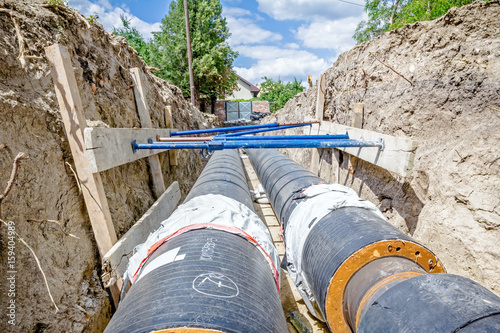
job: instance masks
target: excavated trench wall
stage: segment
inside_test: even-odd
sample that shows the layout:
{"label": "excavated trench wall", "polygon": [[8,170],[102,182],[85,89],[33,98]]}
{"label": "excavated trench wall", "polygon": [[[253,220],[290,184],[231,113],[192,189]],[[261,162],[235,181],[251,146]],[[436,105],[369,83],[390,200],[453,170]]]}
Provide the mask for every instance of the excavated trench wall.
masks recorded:
{"label": "excavated trench wall", "polygon": [[[406,179],[359,160],[353,176],[347,171],[349,156],[340,154],[335,150],[320,150],[319,176],[330,182],[339,182],[356,190],[364,198],[377,204],[390,222],[411,235],[437,253],[449,272],[469,277],[500,294],[500,195],[500,5],[498,1],[477,2],[459,9],[453,9],[435,21],[415,23],[385,34],[342,54],[326,73],[326,86],[324,119],[349,126],[355,103],[364,103],[364,121],[363,128],[399,137],[410,138],[419,142],[412,177]],[[266,122],[302,120],[315,114],[317,88],[313,87],[298,95],[273,117],[266,118]],[[306,167],[311,167],[311,150],[290,149],[283,152]],[[390,66],[411,82],[411,84],[385,65]],[[287,133],[300,133],[296,130]]]}
{"label": "excavated trench wall", "polygon": [[[40,1],[3,1],[0,7],[0,193],[9,179],[12,162],[18,152],[25,152],[30,158],[22,162],[17,181],[2,205],[4,220],[14,221],[17,233],[33,248],[45,273],[55,301],[60,311],[55,313],[37,265],[28,249],[20,241],[15,244],[16,270],[15,297],[8,297],[7,269],[7,230],[4,225],[0,225],[0,282],[0,332],[101,332],[109,320],[111,308],[107,294],[100,281],[100,260],[83,199],[69,165],[74,166],[43,47],[59,42],[69,49],[89,126],[103,126],[129,128],[141,126],[135,104],[129,68],[136,67],[146,70],[143,61],[124,39],[105,32],[99,24],[90,24],[72,10],[47,6]],[[155,200],[146,160],[141,160],[101,173],[115,228],[119,238],[146,211]],[[204,115],[185,101],[180,90],[146,72],[146,88],[147,102],[154,127],[165,128],[165,105],[172,105],[174,128],[191,129],[214,126],[216,119]],[[205,165],[198,153],[181,151],[177,167],[169,167],[168,153],[159,154],[166,185],[178,180],[184,197]],[[7,307],[11,299],[15,300],[15,326],[8,324]],[[46,220],[60,220],[60,225]]]}

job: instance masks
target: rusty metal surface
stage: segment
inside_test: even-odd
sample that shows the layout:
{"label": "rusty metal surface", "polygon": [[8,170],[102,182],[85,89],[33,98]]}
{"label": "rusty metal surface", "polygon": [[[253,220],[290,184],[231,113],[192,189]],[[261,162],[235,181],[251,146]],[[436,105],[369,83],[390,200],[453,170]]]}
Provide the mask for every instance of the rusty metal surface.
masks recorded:
{"label": "rusty metal surface", "polygon": [[357,327],[363,308],[374,295],[384,291],[394,284],[409,278],[427,273],[426,271],[418,264],[406,258],[394,256],[384,257],[369,263],[355,273],[346,286],[344,298],[344,314],[350,325],[353,330]]}
{"label": "rusty metal surface", "polygon": [[198,137],[163,137],[157,136],[156,139],[156,141],[161,142],[174,142],[193,141],[208,141],[213,140],[214,136]]}

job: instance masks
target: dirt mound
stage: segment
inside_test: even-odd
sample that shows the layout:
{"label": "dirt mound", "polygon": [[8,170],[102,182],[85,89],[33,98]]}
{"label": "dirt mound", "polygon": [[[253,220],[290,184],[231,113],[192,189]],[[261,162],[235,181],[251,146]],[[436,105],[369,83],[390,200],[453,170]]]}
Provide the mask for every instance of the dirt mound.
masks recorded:
{"label": "dirt mound", "polygon": [[[320,176],[330,182],[339,181],[359,191],[362,197],[378,204],[390,222],[407,232],[436,252],[449,272],[472,278],[500,295],[500,249],[497,244],[500,237],[500,7],[498,0],[487,3],[481,1],[449,12],[435,21],[415,23],[385,34],[371,41],[364,43],[341,55],[326,74],[325,119],[349,126],[355,103],[364,103],[364,128],[395,136],[410,138],[419,141],[412,178],[405,179],[369,164],[360,162],[353,176],[347,172],[347,157],[340,165],[330,149],[321,151]],[[315,113],[316,87],[298,95],[273,117],[267,118],[266,122],[300,120]],[[305,166],[311,166],[310,150],[286,150],[287,154]]]}
{"label": "dirt mound", "polygon": [[[73,165],[72,157],[63,127],[48,64],[44,56],[44,47],[58,42],[69,49],[88,122],[93,126],[126,127],[141,127],[135,105],[129,68],[136,67],[145,68],[145,64],[123,38],[108,33],[97,23],[90,24],[76,12],[62,7],[57,8],[30,1],[11,0],[0,3],[0,166],[1,192],[9,177],[13,159],[21,150],[31,157],[22,163],[17,182],[3,204],[3,217],[15,222],[17,231],[35,251],[47,276],[49,286],[60,311],[55,313],[36,263],[27,248],[20,243],[16,243],[16,326],[9,325],[6,318],[7,298],[7,232],[5,226],[1,226],[1,247],[0,292],[2,296],[0,332],[65,332],[100,331],[110,318],[110,303],[100,281],[100,260],[84,203],[69,165]],[[145,159],[101,173],[116,231],[121,236],[155,201]],[[205,116],[185,101],[179,89],[147,73],[147,101],[154,127],[165,127],[164,113],[165,105],[172,105],[174,126],[179,129],[211,127],[216,120],[212,117]],[[169,168],[168,154],[160,154],[166,186],[175,180],[179,181],[183,195],[189,190],[204,165],[197,152],[188,153],[184,151],[179,154],[179,167]],[[62,227],[52,222],[42,220],[59,220]]]}

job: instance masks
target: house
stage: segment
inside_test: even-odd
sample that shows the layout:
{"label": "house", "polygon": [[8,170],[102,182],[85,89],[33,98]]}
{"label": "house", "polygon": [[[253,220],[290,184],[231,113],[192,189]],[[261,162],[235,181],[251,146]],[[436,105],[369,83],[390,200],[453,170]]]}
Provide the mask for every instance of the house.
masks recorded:
{"label": "house", "polygon": [[251,99],[257,96],[260,91],[260,89],[255,86],[251,83],[240,76],[236,74],[237,78],[237,89],[235,89],[231,95],[226,97],[226,100],[244,99],[247,100]]}
{"label": "house", "polygon": [[[255,113],[263,113],[267,114],[270,112],[269,103],[265,101],[231,102],[233,100],[249,100],[257,96],[260,91],[261,90],[240,76],[236,74],[237,78],[237,87],[232,94],[228,96],[223,100],[218,100],[215,105],[215,113],[221,121],[250,121],[253,119],[260,119]],[[211,108],[210,103],[205,103],[201,109],[204,112],[210,112]],[[254,114],[253,118],[252,117],[252,113]]]}

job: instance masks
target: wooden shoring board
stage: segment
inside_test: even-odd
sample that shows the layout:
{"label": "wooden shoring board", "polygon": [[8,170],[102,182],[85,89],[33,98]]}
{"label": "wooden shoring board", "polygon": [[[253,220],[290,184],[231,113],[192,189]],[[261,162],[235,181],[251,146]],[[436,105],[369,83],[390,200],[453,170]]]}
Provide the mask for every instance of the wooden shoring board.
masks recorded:
{"label": "wooden shoring board", "polygon": [[[312,329],[312,333],[324,333],[328,332],[327,326],[319,321],[310,314],[298,291],[290,277],[285,270],[281,270],[281,300],[283,308],[286,314],[293,312],[302,314],[308,322]],[[282,261],[285,254],[285,247],[279,222],[272,207],[269,203],[258,203],[254,201],[254,208],[256,213],[268,228],[274,244],[277,250]],[[248,185],[250,190],[255,190],[260,182],[254,169],[249,159],[245,155],[242,160],[246,175]],[[295,332],[296,330],[288,320],[289,332]]]}
{"label": "wooden shoring board", "polygon": [[46,55],[49,63],[63,122],[74,161],[76,172],[80,181],[83,186],[82,191],[99,252],[102,256],[111,249],[117,238],[112,221],[101,178],[99,173],[93,173],[85,150],[84,131],[87,125],[77,84],[70,57],[66,48],[58,44],[55,44],[45,48]]}
{"label": "wooden shoring board", "polygon": [[120,239],[103,257],[103,283],[107,286],[112,284],[123,276],[127,268],[128,262],[133,253],[134,248],[138,245],[146,241],[150,233],[158,229],[162,221],[169,217],[176,207],[181,197],[179,185],[176,180],[168,188],[150,208]]}
{"label": "wooden shoring board", "polygon": [[[326,82],[326,77],[323,72],[318,80],[317,87],[317,94],[315,116],[316,120],[323,121],[324,111],[325,96]],[[311,172],[316,175],[319,175],[320,157],[318,149],[313,149],[311,159],[312,163],[311,164]],[[313,128],[309,128],[307,134],[318,134],[311,129]],[[317,131],[318,126],[315,130]]]}
{"label": "wooden shoring board", "polygon": [[156,140],[156,134],[165,137],[170,136],[171,129],[139,129],[117,128],[107,128],[95,127],[93,128],[86,128],[84,132],[86,152],[89,160],[92,172],[96,173],[140,159],[160,153],[163,150],[142,149],[138,150],[134,153],[132,149],[132,141],[135,140],[139,143],[147,143],[149,139]]}
{"label": "wooden shoring board", "polygon": [[[312,125],[312,133],[325,134],[345,134],[347,131],[350,139],[366,141],[375,141],[383,139],[385,149],[381,150],[375,147],[357,148],[338,148],[338,149],[358,158],[404,177],[410,177],[413,169],[415,154],[418,144],[416,141],[409,139],[396,137],[371,131],[360,129],[325,121],[323,121],[320,128],[317,123]],[[307,128],[303,133],[310,134]]]}
{"label": "wooden shoring board", "polygon": [[[99,173],[93,173],[85,151],[84,130],[87,126],[80,95],[70,57],[66,48],[58,44],[54,44],[45,48],[46,56],[48,60],[58,102],[60,107],[61,115],[73,158],[77,175],[79,182],[83,185],[82,192],[96,242],[101,257],[112,248],[117,239],[101,177]],[[121,279],[118,283],[110,285],[109,289],[116,307],[118,305],[121,285]]]}
{"label": "wooden shoring board", "polygon": [[[353,112],[351,120],[351,127],[358,128],[362,128],[363,123],[364,107],[362,103],[356,103]],[[357,166],[357,157],[351,156],[348,163],[348,169],[350,174],[353,175]]]}
{"label": "wooden shoring board", "polygon": [[[152,124],[148,107],[147,107],[144,84],[145,81],[144,74],[141,69],[136,67],[130,69],[132,79],[134,83],[134,95],[142,129],[143,128],[152,128]],[[153,187],[156,198],[159,198],[166,188],[165,187],[161,166],[158,155],[154,155],[147,157],[153,182]]]}
{"label": "wooden shoring board", "polygon": [[[166,106],[165,109],[165,123],[167,128],[173,128],[172,111],[172,106]],[[170,166],[177,166],[178,164],[178,160],[177,158],[178,154],[178,150],[176,149],[172,149],[170,150],[169,151],[169,162]]]}

